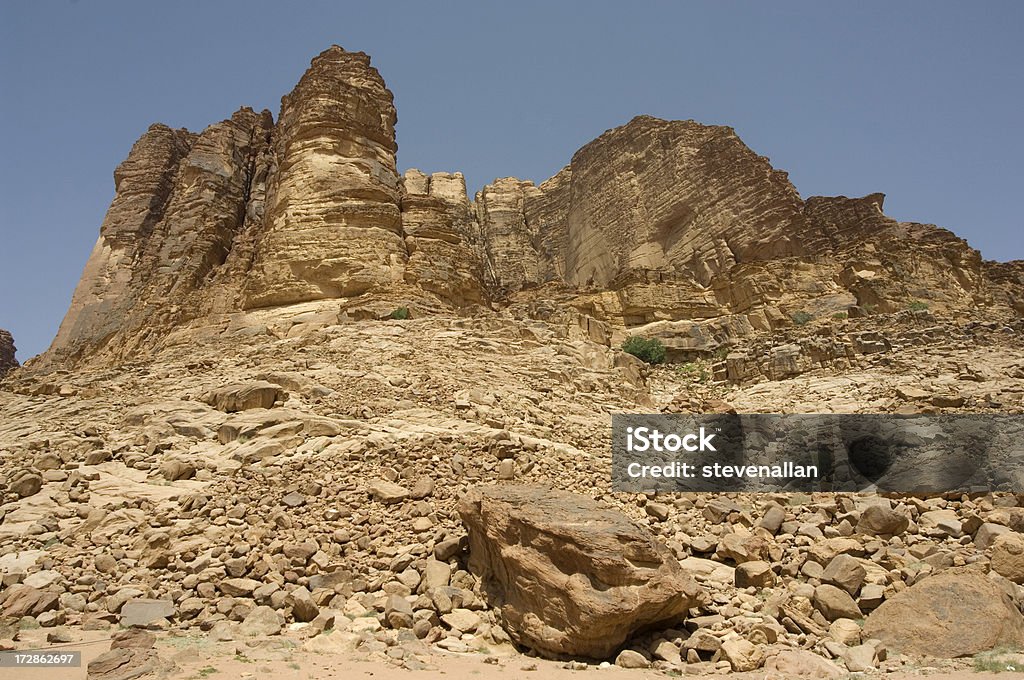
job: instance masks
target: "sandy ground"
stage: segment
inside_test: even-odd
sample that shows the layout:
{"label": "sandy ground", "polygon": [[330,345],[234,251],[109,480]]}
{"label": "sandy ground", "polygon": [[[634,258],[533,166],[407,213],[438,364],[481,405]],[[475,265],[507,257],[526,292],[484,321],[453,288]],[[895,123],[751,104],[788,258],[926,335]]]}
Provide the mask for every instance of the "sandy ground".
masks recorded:
{"label": "sandy ground", "polygon": [[[263,641],[254,645],[237,642],[213,642],[203,636],[178,636],[160,635],[157,646],[161,660],[172,662],[174,667],[169,673],[156,676],[182,680],[392,680],[424,680],[441,677],[451,680],[484,680],[502,678],[521,680],[562,680],[592,675],[626,680],[674,677],[656,670],[629,670],[612,666],[602,668],[593,664],[582,670],[569,669],[564,662],[545,661],[516,654],[495,655],[450,653],[439,649],[427,661],[427,669],[407,670],[385,662],[360,659],[357,654],[310,652],[297,647],[301,641],[282,637]],[[82,667],[72,669],[0,668],[0,680],[85,680],[87,663],[109,649],[109,635],[103,631],[75,631],[76,641],[57,646],[46,644],[44,630],[25,631],[17,645],[19,649],[47,648],[51,651],[82,651]],[[935,680],[996,680],[1024,675],[1018,672],[973,672],[973,661],[967,659],[912,665],[895,670],[844,676],[851,678],[875,676],[893,680],[908,680],[925,677]],[[763,670],[745,673],[686,674],[682,677],[703,678],[729,677],[738,680],[789,680]]]}

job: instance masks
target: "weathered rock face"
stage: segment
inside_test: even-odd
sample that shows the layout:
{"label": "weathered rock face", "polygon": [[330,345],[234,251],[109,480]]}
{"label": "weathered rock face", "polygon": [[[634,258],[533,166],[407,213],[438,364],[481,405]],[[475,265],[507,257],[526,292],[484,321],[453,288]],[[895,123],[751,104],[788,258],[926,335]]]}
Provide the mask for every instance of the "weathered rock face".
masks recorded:
{"label": "weathered rock face", "polygon": [[892,649],[901,653],[946,658],[969,656],[1001,646],[1016,648],[1024,643],[1024,618],[1010,599],[994,582],[978,572],[952,569],[925,579],[886,601],[866,619],[863,636],[880,639]]}
{"label": "weathered rock face", "polygon": [[0,329],[0,379],[12,369],[17,368],[19,364],[16,359],[16,349],[13,337],[10,332]]}
{"label": "weathered rock face", "polygon": [[486,186],[477,194],[476,201],[477,215],[485,240],[488,258],[494,283],[500,291],[512,291],[541,282],[544,276],[545,262],[536,244],[539,232],[526,220],[525,205],[528,197],[538,197],[540,192],[533,183],[512,178],[502,178]]}
{"label": "weathered rock face", "polygon": [[484,302],[485,260],[479,228],[467,197],[464,176],[460,173],[435,173],[427,175],[415,169],[405,172],[402,185],[401,215],[408,257],[404,278],[406,282],[423,290],[432,293],[449,304],[460,307]]}
{"label": "weathered rock face", "polygon": [[[659,335],[678,358],[706,353],[755,335],[792,327],[794,317],[896,313],[914,302],[957,313],[982,306],[1003,316],[1024,315],[1021,265],[983,262],[979,253],[948,232],[930,225],[897,222],[882,213],[883,195],[801,199],[785,174],[743,144],[731,128],[640,116],[583,146],[564,169],[542,184],[505,177],[485,186],[470,203],[461,173],[396,172],[396,116],[391,93],[367,56],[334,46],[316,57],[293,91],[283,98],[279,119],[245,108],[198,134],[154,124],[115,172],[116,193],[62,326],[40,366],[135,357],[168,343],[187,341],[193,325],[219,331],[289,333],[291,328],[330,325],[341,319],[380,318],[403,306],[430,313],[499,304],[548,320],[559,314],[574,326],[581,315],[602,325],[605,342],[618,342],[624,334]],[[749,368],[744,375],[798,373],[817,362],[843,360],[831,347]]]}
{"label": "weathered rock face", "polygon": [[459,504],[459,512],[470,533],[470,571],[478,575],[491,605],[497,608],[508,632],[517,642],[548,655],[567,655],[606,658],[635,631],[658,624],[680,623],[688,611],[702,600],[702,591],[666,548],[622,514],[605,509],[588,497],[539,487],[508,486],[472,489]]}
{"label": "weathered rock face", "polygon": [[802,248],[788,238],[801,221],[802,202],[784,173],[773,169],[767,159],[756,155],[728,128],[702,125],[693,121],[664,121],[641,115],[627,125],[608,132],[578,151],[571,162],[572,184],[567,222],[566,279],[572,284],[605,286],[623,272],[641,269],[667,270],[686,273],[705,286],[715,273],[729,268],[734,262],[801,254]]}
{"label": "weathered rock face", "polygon": [[258,243],[254,267],[246,286],[245,307],[261,307],[328,298],[350,297],[401,280],[407,253],[402,237],[399,179],[395,164],[396,143],[393,130],[397,119],[391,95],[368,56],[333,47],[317,57],[291,94],[283,98],[274,144],[276,170],[269,188],[263,236]]}
{"label": "weathered rock face", "polygon": [[135,347],[151,346],[166,329],[212,310],[216,301],[236,297],[242,280],[215,276],[228,258],[236,238],[261,217],[257,203],[250,202],[263,161],[271,123],[269,113],[258,114],[243,108],[228,120],[210,127],[199,135],[155,124],[134,146],[128,158],[115,173],[116,194],[66,316],[50,351],[58,357],[73,359],[112,344],[122,352]]}

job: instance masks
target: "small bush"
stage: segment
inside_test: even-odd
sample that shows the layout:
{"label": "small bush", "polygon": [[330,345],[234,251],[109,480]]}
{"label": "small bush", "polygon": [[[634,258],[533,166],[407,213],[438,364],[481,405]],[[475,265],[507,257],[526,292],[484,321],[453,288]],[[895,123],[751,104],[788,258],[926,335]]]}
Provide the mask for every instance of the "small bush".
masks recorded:
{"label": "small bush", "polygon": [[927,311],[929,308],[928,304],[922,301],[915,300],[909,303],[908,308],[911,312]]}
{"label": "small bush", "polygon": [[814,318],[812,314],[802,310],[800,310],[793,314],[791,318],[796,325],[801,326],[806,324]]}
{"label": "small bush", "polygon": [[1001,647],[986,652],[982,652],[974,657],[974,670],[978,672],[998,673],[1003,672],[1019,672],[1023,670],[1020,664],[1015,657],[1013,650]]}
{"label": "small bush", "polygon": [[666,350],[661,341],[655,338],[649,339],[637,336],[632,336],[623,343],[622,350],[644,361],[649,364],[659,364],[665,362]]}
{"label": "small bush", "polygon": [[834,320],[845,320],[849,317],[847,312],[838,312],[833,314],[831,318]]}
{"label": "small bush", "polygon": [[410,312],[408,307],[399,307],[392,311],[389,318],[396,320],[406,320],[410,318]]}
{"label": "small bush", "polygon": [[676,369],[679,376],[685,380],[692,382],[703,383],[708,381],[710,377],[706,367],[700,364],[695,363],[686,363],[679,366]]}

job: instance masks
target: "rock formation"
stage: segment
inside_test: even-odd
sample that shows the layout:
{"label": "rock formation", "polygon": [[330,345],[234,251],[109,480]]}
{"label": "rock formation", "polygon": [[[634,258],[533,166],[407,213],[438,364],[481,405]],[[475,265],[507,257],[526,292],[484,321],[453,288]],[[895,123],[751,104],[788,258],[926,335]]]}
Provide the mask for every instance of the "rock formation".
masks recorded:
{"label": "rock formation", "polygon": [[[153,638],[203,636],[203,650],[229,662],[350,663],[353,658],[430,672],[458,657],[487,671],[542,670],[543,658],[517,656],[513,641],[544,656],[583,655],[674,675],[764,671],[787,677],[834,677],[877,670],[901,678],[916,654],[950,658],[978,652],[1002,668],[1020,661],[989,648],[1024,643],[1024,472],[1011,464],[992,471],[992,492],[929,497],[842,493],[641,495],[611,490],[608,413],[1023,413],[1024,394],[1024,262],[991,263],[946,229],[887,218],[882,195],[801,198],[786,177],[724,127],[639,117],[587,144],[547,182],[497,179],[469,198],[460,172],[396,171],[393,98],[365,55],[333,47],[315,58],[277,117],[245,109],[197,134],[154,124],[115,172],[116,195],[52,349],[0,383],[0,649],[36,649],[112,632],[111,649],[89,663],[90,678],[165,671],[167,648]],[[651,366],[618,348],[628,335],[656,336],[667,347],[668,365]],[[183,676],[208,675],[202,654],[174,654]],[[972,662],[932,658],[928,663],[957,678]],[[14,359],[11,336],[0,331],[0,361]]]}
{"label": "rock formation", "polygon": [[470,203],[461,173],[397,172],[393,95],[367,56],[334,46],[315,58],[293,91],[283,98],[278,120],[245,108],[199,134],[155,124],[144,134],[115,173],[116,193],[61,329],[41,364],[59,365],[94,359],[119,361],[154,349],[186,324],[243,327],[246,311],[265,310],[259,318],[325,325],[338,318],[378,317],[408,305],[437,311],[528,303],[553,293],[559,309],[607,323],[609,341],[624,333],[659,335],[677,357],[715,350],[715,346],[790,326],[793,315],[891,313],[917,302],[952,311],[986,306],[1021,315],[1020,266],[986,262],[962,240],[935,226],[897,222],[882,213],[884,196],[801,198],[785,174],[746,146],[731,128],[640,116],[584,145],[561,171],[542,184],[506,177],[484,186]]}
{"label": "rock formation", "polygon": [[404,175],[402,185],[401,216],[408,259],[404,275],[405,282],[434,295],[454,308],[483,304],[486,300],[483,247],[480,231],[467,197],[464,176],[460,173],[434,173],[428,176],[417,170],[409,170]]}
{"label": "rock formation", "polygon": [[140,347],[150,347],[172,327],[213,310],[241,286],[241,280],[227,276],[234,268],[247,227],[259,218],[260,185],[271,116],[242,108],[229,119],[196,134],[159,125],[150,126],[115,173],[115,196],[69,309],[50,351],[57,358],[74,360],[112,343],[122,355]]}
{"label": "rock formation", "polygon": [[16,359],[16,349],[12,335],[6,330],[0,329],[0,379],[13,369],[18,367],[19,365]]}
{"label": "rock formation", "polygon": [[273,173],[269,183],[263,229],[245,289],[244,307],[262,307],[329,298],[355,297],[373,288],[400,281],[408,254],[402,239],[399,179],[395,163],[396,147],[394,129],[397,118],[390,92],[366,55],[333,48],[316,57],[291,94],[283,98],[273,142]]}

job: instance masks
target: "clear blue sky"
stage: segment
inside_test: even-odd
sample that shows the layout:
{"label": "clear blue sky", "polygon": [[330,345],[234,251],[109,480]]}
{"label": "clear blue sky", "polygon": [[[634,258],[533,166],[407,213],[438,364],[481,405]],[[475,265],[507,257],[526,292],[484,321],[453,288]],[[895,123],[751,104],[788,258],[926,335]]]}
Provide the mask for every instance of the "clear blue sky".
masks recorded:
{"label": "clear blue sky", "polygon": [[1024,2],[727,2],[602,2],[590,1],[446,2],[113,2],[109,1],[0,3],[0,127],[5,135],[0,164],[0,326],[14,332],[21,360],[45,350],[57,330],[113,194],[112,172],[139,135],[154,121],[199,130],[245,105],[278,111],[280,97],[292,88],[312,57],[333,43],[368,52],[396,96],[400,168],[464,171],[472,191],[499,175],[543,180],[562,167],[581,144],[639,114],[731,125],[752,148],[786,171],[802,195],[887,193],[886,211],[898,219],[938,223],[965,237],[989,259],[1024,259],[1020,211],[1024,150]]}

